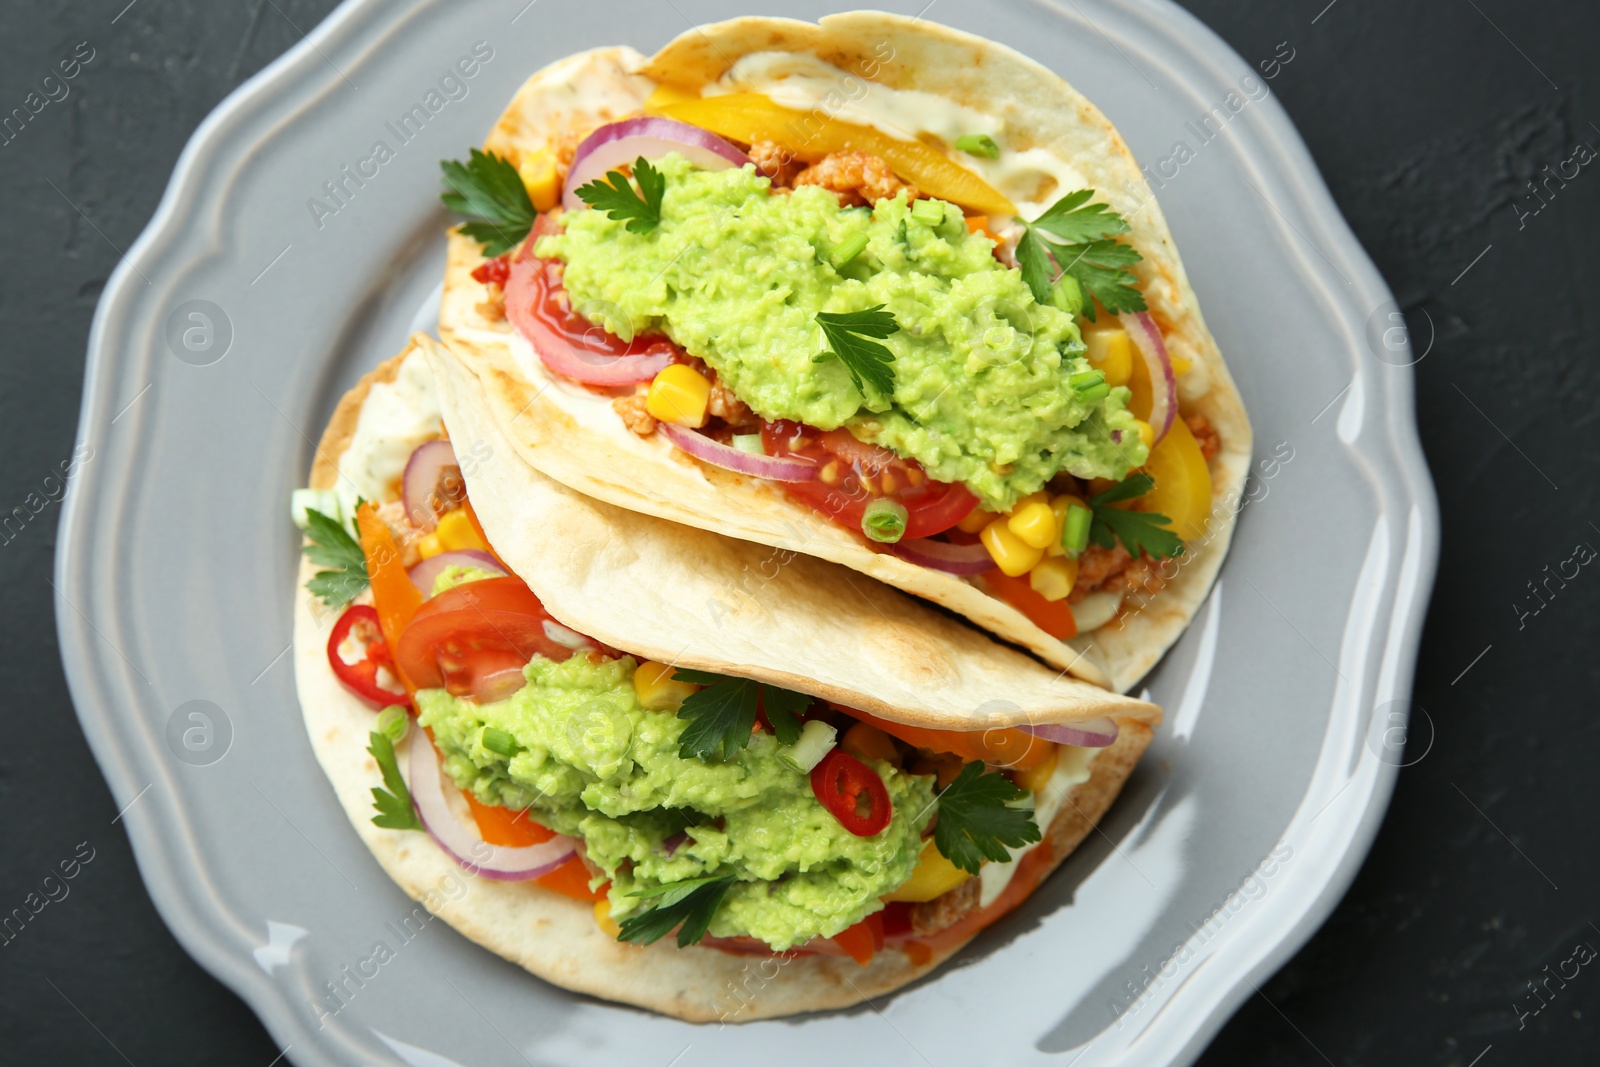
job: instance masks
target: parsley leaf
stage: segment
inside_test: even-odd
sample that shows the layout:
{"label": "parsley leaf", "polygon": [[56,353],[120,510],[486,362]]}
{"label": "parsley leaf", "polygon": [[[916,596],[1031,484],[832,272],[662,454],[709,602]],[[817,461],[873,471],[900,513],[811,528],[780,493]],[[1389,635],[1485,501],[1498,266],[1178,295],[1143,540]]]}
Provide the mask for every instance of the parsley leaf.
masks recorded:
{"label": "parsley leaf", "polygon": [[608,172],[604,179],[596,179],[576,189],[576,195],[592,208],[605,211],[612,219],[627,220],[626,228],[633,233],[648,233],[659,225],[666,178],[641,156],[635,161],[633,170],[639,189],[637,194],[619,169]]}
{"label": "parsley leaf", "polygon": [[372,819],[373,824],[386,828],[405,830],[422,830],[423,826],[414,808],[408,788],[398,769],[393,743],[383,732],[374,731],[369,734],[369,752],[378,764],[387,790],[376,787],[371,789],[377,814]]}
{"label": "parsley leaf", "polygon": [[1106,203],[1087,203],[1093,195],[1093,189],[1082,189],[1069,194],[1059,199],[1029,225],[1054,235],[1063,244],[1080,244],[1111,237],[1128,232],[1129,228],[1124,219]]}
{"label": "parsley leaf", "polygon": [[728,677],[712,673],[678,668],[673,679],[706,687],[685,700],[676,715],[690,722],[679,738],[679,754],[684,758],[728,758],[748,744],[758,710],[764,710],[780,744],[792,744],[799,738],[800,726],[796,716],[812,704],[813,697],[748,679]]}
{"label": "parsley leaf", "polygon": [[1181,555],[1184,549],[1180,539],[1170,527],[1171,521],[1167,516],[1157,513],[1116,508],[1109,505],[1143,496],[1154,486],[1154,479],[1148,474],[1140,472],[1088,500],[1094,513],[1089,538],[1097,546],[1110,549],[1118,539],[1135,559],[1144,553],[1154,558],[1166,558]]}
{"label": "parsley leaf", "polygon": [[330,607],[339,608],[347,604],[367,586],[369,581],[363,552],[359,544],[337,520],[315,509],[307,509],[306,534],[311,543],[302,547],[302,551],[314,565],[327,568],[316,573],[307,583],[308,590]]}
{"label": "parsley leaf", "polygon": [[797,716],[808,708],[814,700],[811,696],[765,684],[762,694],[762,707],[779,743],[783,745],[792,745],[799,739],[801,725]]}
{"label": "parsley leaf", "polygon": [[845,313],[818,312],[814,318],[823,331],[829,350],[815,357],[813,362],[822,362],[831,356],[836,357],[844,364],[859,392],[866,398],[865,381],[881,394],[886,397],[892,394],[894,384],[893,353],[885,346],[870,338],[886,338],[899,329],[892,313],[883,311],[883,303],[864,310]]}
{"label": "parsley leaf", "polygon": [[486,256],[493,257],[505,252],[524,238],[532,227],[537,214],[516,168],[505,158],[472,149],[467,164],[456,161],[441,161],[440,165],[446,185],[452,190],[441,194],[441,200],[448,209],[475,219],[462,225],[462,232],[482,245]]}
{"label": "parsley leaf", "polygon": [[1006,846],[1017,847],[1041,840],[1041,832],[1030,809],[1009,807],[1007,803],[1024,797],[1025,792],[1000,773],[986,773],[982,762],[966,763],[958,776],[938,796],[938,818],[933,835],[937,849],[958,868],[976,875],[984,858],[1000,863],[1011,859]]}
{"label": "parsley leaf", "polygon": [[[1035,220],[1023,223],[1024,231],[1015,253],[1024,278],[1038,303],[1049,303],[1050,284],[1058,272],[1071,277],[1111,314],[1146,310],[1146,303],[1136,287],[1137,279],[1128,268],[1143,258],[1135,249],[1114,239],[1130,230],[1122,216],[1105,203],[1089,203],[1094,191],[1084,188],[1060,198]],[[1092,301],[1086,303],[1083,314],[1094,322],[1097,313]]]}
{"label": "parsley leaf", "polygon": [[677,942],[680,947],[686,947],[702,939],[723,898],[735,881],[732,875],[704,876],[647,888],[634,892],[633,896],[659,900],[652,908],[629,915],[620,921],[618,940],[642,944],[653,943],[678,927]]}

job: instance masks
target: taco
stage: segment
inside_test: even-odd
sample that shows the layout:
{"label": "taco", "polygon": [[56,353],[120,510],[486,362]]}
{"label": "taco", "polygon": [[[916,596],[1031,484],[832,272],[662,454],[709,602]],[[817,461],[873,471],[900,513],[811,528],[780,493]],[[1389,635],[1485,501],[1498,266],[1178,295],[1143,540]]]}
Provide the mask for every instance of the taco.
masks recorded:
{"label": "taco", "polygon": [[1252,444],[1242,401],[1205,324],[1160,210],[1126,146],[1102,114],[1054,73],[1005,47],[921,20],[861,11],[809,22],[749,17],[690,30],[648,59],[622,46],[575,54],[532,75],[468,163],[446,163],[447,205],[476,218],[451,233],[440,332],[484,377],[493,414],[524,458],[552,478],[609,504],[831,561],[932,601],[1079,677],[1125,692],[1181,633],[1208,591],[1229,543]]}
{"label": "taco", "polygon": [[[712,624],[675,606],[700,603],[742,580],[767,550],[604,504],[562,487],[523,462],[488,418],[478,379],[442,348],[421,337],[345,395],[318,447],[308,489],[295,491],[294,512],[307,540],[295,611],[295,677],[312,747],[360,837],[399,886],[468,937],[555,985],[697,1021],[742,1021],[853,1004],[922,977],[1025,898],[1105,814],[1149,740],[1160,709],[1068,679],[885,587],[819,600],[828,563],[801,556],[770,574],[758,595]],[[761,645],[808,642],[808,630],[824,637],[809,678]],[[870,689],[836,680],[858,669]]]}

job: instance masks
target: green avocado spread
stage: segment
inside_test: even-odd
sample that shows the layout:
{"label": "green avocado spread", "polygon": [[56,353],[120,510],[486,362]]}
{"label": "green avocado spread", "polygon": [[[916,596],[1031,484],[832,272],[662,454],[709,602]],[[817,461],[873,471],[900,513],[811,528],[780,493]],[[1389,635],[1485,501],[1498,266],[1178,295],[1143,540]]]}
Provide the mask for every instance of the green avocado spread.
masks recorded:
{"label": "green avocado spread", "polygon": [[[770,733],[759,732],[729,760],[681,758],[677,746],[686,721],[641,707],[631,681],[636,661],[575,655],[562,663],[536,656],[524,670],[529,684],[506,700],[482,706],[437,689],[418,691],[419,723],[430,728],[454,782],[482,802],[523,810],[551,829],[583,840],[589,858],[610,878],[609,901],[615,919],[649,904],[630,894],[642,888],[708,875],[736,877],[708,931],[715,936],[753,935],[779,952],[817,937],[830,937],[883,907],[879,899],[912,875],[933,810],[933,778],[906,774],[886,763],[874,762],[894,805],[890,826],[871,838],[852,835],[813,797],[808,776],[778,760],[779,745]],[[515,738],[516,753],[508,758],[483,746],[485,728],[502,730]]]}
{"label": "green avocado spread", "polygon": [[[568,212],[564,233],[541,238],[535,254],[564,261],[564,284],[576,310],[622,337],[658,330],[709,365],[737,396],[767,420],[794,419],[824,430],[839,428],[921,463],[936,480],[964,483],[990,511],[1005,511],[1062,470],[1081,478],[1121,478],[1147,458],[1122,386],[1089,404],[1067,383],[1070,374],[1092,370],[1072,316],[1036,301],[1019,272],[995,260],[991,238],[968,231],[960,209],[944,203],[938,222],[927,207],[914,213],[903,195],[868,208],[843,208],[830,191],[810,185],[775,194],[753,167],[700,171],[674,153],[655,164],[666,178],[658,226],[639,234],[599,209]],[[882,304],[900,328],[882,342],[894,353],[892,396],[867,383],[864,397],[838,358],[813,359],[828,348],[815,314],[853,312]],[[866,237],[866,248],[836,268],[837,249],[857,244]]]}

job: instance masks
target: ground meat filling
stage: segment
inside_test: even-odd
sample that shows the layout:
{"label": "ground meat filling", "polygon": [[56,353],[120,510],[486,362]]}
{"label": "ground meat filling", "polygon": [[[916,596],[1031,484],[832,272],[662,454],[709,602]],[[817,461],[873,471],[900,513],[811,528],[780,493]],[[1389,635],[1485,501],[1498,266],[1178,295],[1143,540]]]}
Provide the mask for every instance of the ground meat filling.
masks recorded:
{"label": "ground meat filling", "polygon": [[816,185],[834,192],[842,207],[870,206],[880,200],[892,198],[905,191],[908,200],[916,200],[921,194],[915,187],[900,180],[881,157],[863,152],[831,153],[802,171],[794,179],[794,186]]}
{"label": "ground meat filling", "polygon": [[978,908],[981,890],[981,880],[975,877],[967,880],[955,888],[927,902],[915,904],[910,909],[912,931],[915,936],[929,936],[951,927]]}
{"label": "ground meat filling", "polygon": [[773,142],[759,141],[750,146],[747,154],[759,172],[770,179],[774,190],[792,188],[796,176],[805,168],[787,149]]}

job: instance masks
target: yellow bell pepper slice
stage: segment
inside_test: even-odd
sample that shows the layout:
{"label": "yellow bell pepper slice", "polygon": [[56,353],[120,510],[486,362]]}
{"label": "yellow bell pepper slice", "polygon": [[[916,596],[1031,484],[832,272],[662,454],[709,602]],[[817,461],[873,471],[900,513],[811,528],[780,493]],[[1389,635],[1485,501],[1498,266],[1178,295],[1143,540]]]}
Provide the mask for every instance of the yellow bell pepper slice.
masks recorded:
{"label": "yellow bell pepper slice", "polygon": [[1155,480],[1152,488],[1140,501],[1141,508],[1165,515],[1172,520],[1171,527],[1179,538],[1187,542],[1203,538],[1207,532],[1212,504],[1213,487],[1210,472],[1200,448],[1182,417],[1175,417],[1167,434],[1151,451],[1143,470]]}
{"label": "yellow bell pepper slice", "polygon": [[908,880],[882,898],[887,901],[900,901],[918,903],[930,901],[974,876],[958,868],[937,849],[933,841],[929,840],[923,849],[917,866]]}
{"label": "yellow bell pepper slice", "polygon": [[871,127],[848,123],[821,114],[782,107],[761,93],[736,93],[670,103],[646,101],[646,113],[675,119],[749,145],[762,140],[776,143],[801,161],[813,162],[831,153],[857,151],[881,156],[897,175],[915,185],[925,195],[954,203],[981,215],[1016,215],[1016,206],[981,178],[921,141],[901,141]]}

